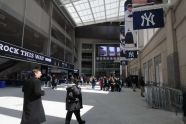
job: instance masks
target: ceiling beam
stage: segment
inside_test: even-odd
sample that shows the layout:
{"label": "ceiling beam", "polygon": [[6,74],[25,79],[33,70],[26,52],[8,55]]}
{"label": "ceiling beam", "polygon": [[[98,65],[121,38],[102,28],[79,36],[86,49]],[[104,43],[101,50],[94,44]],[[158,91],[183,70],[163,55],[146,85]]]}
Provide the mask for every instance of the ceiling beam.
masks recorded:
{"label": "ceiling beam", "polygon": [[105,21],[107,21],[106,11],[106,7],[105,0],[103,0],[104,4],[105,16]]}
{"label": "ceiling beam", "polygon": [[117,1],[119,2],[118,5],[118,18],[119,18],[120,6],[120,4],[121,0]]}
{"label": "ceiling beam", "polygon": [[96,22],[92,8],[89,0],[88,1],[88,2],[92,15],[93,18],[95,23],[96,23]]}
{"label": "ceiling beam", "polygon": [[73,0],[70,0],[72,5],[74,8],[76,12],[82,23],[84,26],[84,23],[82,19],[77,10],[73,2],[71,1]]}

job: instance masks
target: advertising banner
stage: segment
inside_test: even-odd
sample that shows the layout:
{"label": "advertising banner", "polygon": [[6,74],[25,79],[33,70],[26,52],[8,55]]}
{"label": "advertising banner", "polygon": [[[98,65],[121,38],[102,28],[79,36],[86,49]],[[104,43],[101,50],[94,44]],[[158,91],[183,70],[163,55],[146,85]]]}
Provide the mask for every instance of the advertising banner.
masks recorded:
{"label": "advertising banner", "polygon": [[142,11],[135,11],[133,14],[133,26],[134,30],[144,29],[155,28],[159,28],[164,27],[164,15],[163,8],[161,8],[159,9],[146,10]]}
{"label": "advertising banner", "polygon": [[127,8],[125,12],[125,37],[123,45],[124,47],[131,48],[137,47],[137,32],[133,30],[133,17],[132,4],[125,4],[125,8]]}
{"label": "advertising banner", "polygon": [[66,63],[61,60],[54,58],[49,57],[32,51],[30,50],[25,49],[15,45],[10,44],[6,42],[0,40],[0,56],[5,57],[7,57],[11,59],[14,59],[22,61],[27,61],[43,64],[43,65],[56,66],[61,68],[70,69],[74,69],[74,65],[67,63]]}
{"label": "advertising banner", "polygon": [[128,61],[126,60],[122,60],[120,64],[123,65],[128,65]]}
{"label": "advertising banner", "polygon": [[128,50],[124,53],[126,54],[126,58],[137,58],[137,50]]}
{"label": "advertising banner", "polygon": [[[121,59],[127,59],[127,57],[126,51],[135,50],[137,50],[137,31],[133,30],[133,13],[132,9],[133,9],[132,5],[132,1],[131,0],[127,0],[124,5],[125,16],[124,23],[125,21],[125,26],[123,26],[124,31],[123,31],[121,26],[120,28],[120,55]],[[133,56],[135,57],[128,57],[129,58],[137,58],[137,56]],[[122,35],[123,33],[124,35],[124,36]]]}

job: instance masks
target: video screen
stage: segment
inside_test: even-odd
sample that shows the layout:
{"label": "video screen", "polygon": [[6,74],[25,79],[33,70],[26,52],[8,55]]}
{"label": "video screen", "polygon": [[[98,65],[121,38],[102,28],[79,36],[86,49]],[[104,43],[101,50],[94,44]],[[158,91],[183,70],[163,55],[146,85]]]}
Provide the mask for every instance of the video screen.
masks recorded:
{"label": "video screen", "polygon": [[99,48],[99,56],[107,56],[108,55],[107,52],[107,46],[99,46],[98,50]]}
{"label": "video screen", "polygon": [[120,56],[120,47],[117,47],[117,51],[116,49],[117,52],[117,56]]}
{"label": "video screen", "polygon": [[116,56],[115,51],[115,47],[108,47],[108,50],[109,56]]}

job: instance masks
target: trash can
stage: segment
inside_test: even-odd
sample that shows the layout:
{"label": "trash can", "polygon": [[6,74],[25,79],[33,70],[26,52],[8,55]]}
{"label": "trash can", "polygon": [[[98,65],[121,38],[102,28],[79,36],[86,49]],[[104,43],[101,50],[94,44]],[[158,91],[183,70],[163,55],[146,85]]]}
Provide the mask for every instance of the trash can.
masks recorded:
{"label": "trash can", "polygon": [[1,81],[0,79],[0,88],[2,88],[6,87],[5,82],[6,81]]}

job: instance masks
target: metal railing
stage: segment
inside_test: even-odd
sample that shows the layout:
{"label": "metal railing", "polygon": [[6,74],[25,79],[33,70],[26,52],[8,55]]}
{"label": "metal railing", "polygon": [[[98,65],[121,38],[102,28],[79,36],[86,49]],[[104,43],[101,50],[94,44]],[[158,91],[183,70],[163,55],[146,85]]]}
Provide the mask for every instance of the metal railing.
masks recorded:
{"label": "metal railing", "polygon": [[150,107],[151,106],[153,108],[157,108],[173,111],[175,111],[177,115],[177,113],[182,111],[182,101],[183,99],[182,92],[181,90],[165,87],[161,87],[157,85],[155,86],[151,84],[152,85],[147,85],[146,90],[146,101]]}

